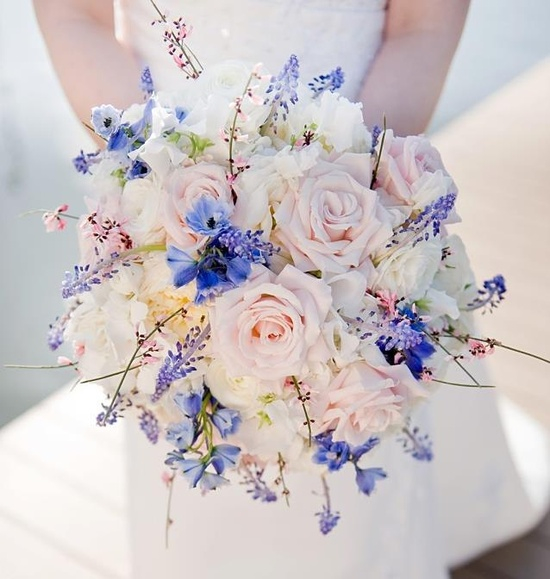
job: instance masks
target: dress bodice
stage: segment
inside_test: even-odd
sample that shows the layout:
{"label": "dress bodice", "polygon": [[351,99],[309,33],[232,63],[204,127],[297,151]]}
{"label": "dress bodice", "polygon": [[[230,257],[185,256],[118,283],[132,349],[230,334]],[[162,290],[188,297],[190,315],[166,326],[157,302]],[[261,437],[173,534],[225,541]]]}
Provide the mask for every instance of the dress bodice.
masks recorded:
{"label": "dress bodice", "polygon": [[[352,98],[356,96],[369,67],[381,43],[385,18],[386,0],[239,0],[235,3],[224,0],[158,0],[159,8],[173,18],[181,16],[194,28],[188,43],[205,67],[224,59],[240,59],[253,63],[262,62],[272,74],[278,72],[291,53],[300,58],[301,77],[306,82],[319,74],[328,72],[338,66],[343,68],[346,80],[341,92]],[[160,28],[150,24],[157,16],[149,0],[115,0],[117,34],[122,41],[133,49],[150,68],[158,89],[174,89],[183,75],[172,62],[162,41]]]}

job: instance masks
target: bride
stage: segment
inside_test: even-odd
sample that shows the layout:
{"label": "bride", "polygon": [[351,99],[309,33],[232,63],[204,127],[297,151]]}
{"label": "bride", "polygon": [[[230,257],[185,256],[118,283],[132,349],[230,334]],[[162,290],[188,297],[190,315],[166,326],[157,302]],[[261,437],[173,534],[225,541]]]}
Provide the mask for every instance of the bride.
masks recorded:
{"label": "bride", "polygon": [[[332,500],[345,518],[333,533],[325,538],[316,532],[313,515],[319,508],[319,498],[309,491],[317,483],[303,474],[287,481],[292,493],[291,509],[282,504],[255,504],[237,484],[203,499],[179,480],[174,492],[169,550],[163,546],[167,492],[159,481],[164,449],[149,446],[143,436],[129,428],[128,445],[130,511],[134,577],[138,579],[169,572],[198,574],[206,578],[297,577],[306,572],[324,579],[368,577],[374,579],[440,579],[448,576],[447,569],[523,531],[539,517],[528,499],[509,452],[500,419],[494,392],[449,388],[438,393],[432,402],[419,410],[414,420],[432,433],[436,458],[432,464],[414,462],[395,444],[382,445],[375,461],[391,475],[371,498],[359,495],[349,474],[331,479]],[[347,77],[342,93],[363,103],[365,120],[371,126],[386,116],[389,124],[398,134],[413,134],[425,130],[440,93],[465,20],[468,0],[237,0],[158,0],[159,7],[175,18],[182,16],[195,28],[190,43],[205,67],[227,57],[262,62],[275,73],[293,52],[300,57],[303,80],[342,65]],[[149,65],[157,89],[177,89],[182,76],[165,51],[159,29],[150,24],[157,14],[148,0],[45,0],[35,0],[35,7],[53,61],[70,102],[81,119],[88,122],[91,107],[105,102],[121,108],[142,99],[138,82],[143,65]]]}

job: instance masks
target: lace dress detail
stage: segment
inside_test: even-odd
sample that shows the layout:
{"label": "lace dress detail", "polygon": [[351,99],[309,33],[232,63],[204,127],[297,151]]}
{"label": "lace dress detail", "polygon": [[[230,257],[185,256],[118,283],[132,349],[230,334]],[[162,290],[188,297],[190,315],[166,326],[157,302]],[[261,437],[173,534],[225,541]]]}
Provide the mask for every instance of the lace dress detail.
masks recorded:
{"label": "lace dress detail", "polygon": [[[226,59],[240,59],[251,63],[262,62],[271,73],[277,73],[292,53],[300,58],[301,78],[307,82],[318,74],[327,72],[338,66],[343,68],[346,79],[342,92],[352,98],[356,96],[369,67],[381,43],[385,16],[385,0],[239,0],[235,2],[215,0],[165,0],[158,4],[173,17],[182,16],[194,28],[189,44],[205,66]],[[150,66],[157,87],[175,89],[181,81],[181,73],[172,63],[161,40],[161,29],[150,25],[155,18],[155,12],[148,0],[117,0],[115,4],[119,38],[137,52],[145,64]]]}

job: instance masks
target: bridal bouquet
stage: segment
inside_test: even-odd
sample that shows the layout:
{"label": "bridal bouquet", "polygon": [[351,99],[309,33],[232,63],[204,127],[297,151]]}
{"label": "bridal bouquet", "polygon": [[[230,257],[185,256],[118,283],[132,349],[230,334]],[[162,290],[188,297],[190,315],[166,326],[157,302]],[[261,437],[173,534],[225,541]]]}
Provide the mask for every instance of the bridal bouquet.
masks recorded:
{"label": "bridal bouquet", "polygon": [[[336,525],[340,513],[331,510],[326,475],[345,467],[354,475],[360,492],[370,495],[387,472],[373,464],[371,451],[384,439],[397,437],[414,459],[431,460],[431,440],[410,423],[411,409],[428,396],[448,363],[489,354],[495,343],[468,339],[472,310],[496,306],[506,290],[500,275],[477,289],[461,240],[447,229],[457,218],[454,209],[457,191],[437,152],[423,136],[398,137],[385,127],[366,128],[360,106],[337,94],[344,75],[339,68],[304,85],[299,78],[299,60],[292,55],[277,77],[240,62],[225,62],[201,72],[195,60],[184,51],[185,25],[178,20],[175,32],[166,32],[172,56],[188,74],[179,93],[155,92],[146,73],[147,100],[122,111],[108,105],[93,109],[92,128],[107,142],[103,151],[76,157],[77,169],[92,179],[96,196],[87,200],[88,212],[77,220],[82,262],[66,275],[62,290],[68,309],[50,328],[49,339],[52,350],[67,341],[75,354],[64,362],[77,368],[80,382],[97,382],[108,395],[97,422],[106,426],[132,414],[151,443],[164,439],[172,446],[165,463],[191,485],[208,492],[241,477],[253,499],[272,501],[289,493],[283,479],[286,471],[309,470],[323,476],[327,502],[317,515],[324,534]],[[48,229],[63,228],[66,205],[44,216]],[[476,385],[471,375],[465,370],[466,385]],[[276,472],[271,482],[268,466]]]}

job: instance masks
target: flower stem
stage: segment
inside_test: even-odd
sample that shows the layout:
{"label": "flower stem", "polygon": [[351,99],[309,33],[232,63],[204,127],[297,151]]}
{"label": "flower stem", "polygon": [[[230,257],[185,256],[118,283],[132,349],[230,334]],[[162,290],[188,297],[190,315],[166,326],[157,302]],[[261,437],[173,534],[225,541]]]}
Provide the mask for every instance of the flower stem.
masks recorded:
{"label": "flower stem", "polygon": [[472,386],[480,387],[481,386],[477,380],[459,361],[435,336],[424,331],[425,335],[426,335],[437,345],[446,353],[453,358],[453,360],[474,383]]}
{"label": "flower stem", "polygon": [[461,383],[441,380],[439,379],[432,378],[431,381],[442,384],[456,386],[471,388],[495,388],[495,386],[493,385],[471,384]]}
{"label": "flower stem", "polygon": [[[112,373],[84,380],[81,381],[82,384],[91,383],[123,374],[126,370],[125,369],[123,370],[117,371]],[[129,368],[128,372],[133,370],[138,369],[141,367],[141,363],[137,365]]]}
{"label": "flower stem", "polygon": [[504,344],[496,340],[492,339],[474,337],[467,335],[460,335],[458,336],[454,334],[449,332],[444,333],[445,336],[454,338],[466,344],[470,339],[498,347],[520,354],[536,359],[545,363],[550,364],[550,359],[545,358],[541,356]]}
{"label": "flower stem", "polygon": [[286,466],[286,463],[280,451],[278,454],[278,458],[277,462],[279,470],[279,475],[278,479],[275,483],[279,482],[282,485],[283,489],[282,493],[285,498],[285,503],[286,501],[287,506],[290,506],[289,496],[290,492],[286,485],[284,477],[284,470]]}
{"label": "flower stem", "polygon": [[305,417],[305,424],[307,425],[308,433],[308,446],[311,447],[312,441],[312,433],[311,422],[305,402],[309,399],[308,396],[304,396],[301,391],[300,385],[296,377],[292,376],[291,378],[296,391],[304,413]]}
{"label": "flower stem", "polygon": [[383,117],[383,131],[380,146],[379,153],[377,157],[377,161],[374,169],[372,175],[370,186],[371,190],[374,185],[376,180],[384,145],[387,128],[387,124],[385,114]]}
{"label": "flower stem", "polygon": [[122,373],[122,376],[112,398],[110,405],[106,411],[102,422],[102,426],[106,425],[107,419],[114,408],[115,402],[125,380],[132,367],[133,363],[138,356],[138,354],[143,344],[153,336],[163,326],[172,319],[185,311],[185,307],[183,306],[178,309],[160,322],[156,324],[154,328],[147,334],[143,340],[140,340],[130,359],[126,367]]}
{"label": "flower stem", "polygon": [[175,478],[175,472],[173,472],[169,479],[167,483],[168,487],[168,495],[166,516],[165,531],[165,546],[167,550],[169,547],[169,532],[170,528],[173,523],[173,519],[171,517],[171,508],[174,482]]}
{"label": "flower stem", "polygon": [[69,364],[47,365],[28,365],[6,364],[4,366],[5,368],[16,369],[53,369],[70,368],[78,365],[75,363],[71,363]]}

